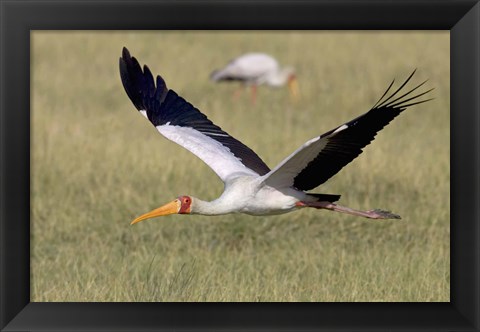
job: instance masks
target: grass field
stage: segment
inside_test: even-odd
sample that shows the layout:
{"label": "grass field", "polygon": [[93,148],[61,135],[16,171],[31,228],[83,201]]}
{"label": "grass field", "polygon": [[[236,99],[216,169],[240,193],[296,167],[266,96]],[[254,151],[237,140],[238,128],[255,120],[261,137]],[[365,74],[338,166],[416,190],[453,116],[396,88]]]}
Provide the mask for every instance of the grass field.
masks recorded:
{"label": "grass field", "polygon": [[[449,32],[384,32],[380,33],[320,32],[36,32],[32,32],[31,55],[32,92],[31,213],[31,301],[439,301],[450,301],[450,237]],[[260,217],[233,215],[214,217],[174,215],[129,226],[131,219],[185,193],[207,200],[216,198],[224,188],[217,176],[194,155],[163,138],[134,108],[120,82],[118,62],[123,45],[155,74],[161,73],[169,86],[192,103],[223,129],[255,150],[271,168],[309,139],[367,111],[383,93],[393,78],[400,83],[417,67],[416,83],[428,78],[435,100],[407,110],[382,131],[359,158],[314,192],[343,194],[339,204],[361,209],[382,208],[401,214],[402,220],[375,221],[327,211],[305,210],[280,216]],[[208,80],[210,72],[245,51],[264,51],[277,57],[281,63],[296,66],[301,92],[300,102],[290,102],[286,89],[260,88],[257,102],[253,107],[246,90],[236,102],[232,98],[236,84],[214,84]]]}

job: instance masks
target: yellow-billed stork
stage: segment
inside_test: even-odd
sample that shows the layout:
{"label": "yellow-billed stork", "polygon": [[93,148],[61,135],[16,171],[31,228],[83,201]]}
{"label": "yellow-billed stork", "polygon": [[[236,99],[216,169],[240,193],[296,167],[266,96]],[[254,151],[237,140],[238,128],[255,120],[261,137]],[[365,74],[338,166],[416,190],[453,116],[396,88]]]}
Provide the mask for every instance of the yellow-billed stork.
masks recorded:
{"label": "yellow-billed stork", "polygon": [[415,72],[394,92],[387,96],[394,82],[392,82],[377,103],[366,113],[319,136],[310,139],[271,170],[256,153],[213,123],[202,113],[191,104],[168,88],[162,77],[157,76],[155,82],[152,73],[146,65],[142,69],[135,57],[131,57],[127,49],[123,48],[122,56],[119,64],[122,82],[127,94],[140,113],[147,118],[162,135],[187,149],[201,159],[218,175],[225,185],[224,191],[220,197],[209,202],[190,196],[181,196],[169,203],[133,220],[132,224],[148,218],[172,214],[221,215],[231,213],[243,213],[251,215],[265,215],[280,214],[308,207],[331,210],[374,219],[400,219],[398,215],[379,209],[363,211],[353,209],[336,204],[341,195],[308,193],[304,191],[312,189],[325,182],[362,153],[362,149],[372,141],[377,133],[393,119],[408,107],[425,102],[432,99],[418,100],[433,89],[420,93],[411,94],[423,85],[426,81],[404,93],[400,92],[410,80]]}
{"label": "yellow-billed stork", "polygon": [[252,102],[255,102],[257,90],[257,86],[262,85],[267,85],[273,87],[281,87],[287,83],[292,97],[295,101],[299,95],[297,82],[294,67],[280,67],[276,59],[267,54],[261,53],[247,53],[236,58],[230,61],[224,68],[213,71],[210,77],[213,81],[240,81],[252,88]]}

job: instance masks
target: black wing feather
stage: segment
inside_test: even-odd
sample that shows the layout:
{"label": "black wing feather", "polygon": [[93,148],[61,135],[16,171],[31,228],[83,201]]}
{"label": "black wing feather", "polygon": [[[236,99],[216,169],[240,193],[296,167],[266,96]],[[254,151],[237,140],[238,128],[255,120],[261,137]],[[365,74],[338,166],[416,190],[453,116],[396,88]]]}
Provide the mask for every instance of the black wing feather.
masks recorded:
{"label": "black wing feather", "polygon": [[413,96],[410,94],[425,83],[424,82],[409,91],[400,97],[393,100],[392,99],[408,82],[413,77],[414,71],[408,78],[395,92],[385,99],[383,99],[393,84],[391,84],[385,93],[370,111],[346,123],[347,128],[332,135],[340,126],[322,135],[321,138],[326,139],[327,143],[325,147],[294,179],[294,187],[301,190],[309,190],[314,188],[325,182],[358,156],[362,153],[362,149],[370,143],[375,138],[376,134],[409,106],[425,102],[429,100],[422,100],[407,104],[407,101],[416,100],[433,89]]}
{"label": "black wing feather", "polygon": [[167,124],[175,126],[179,126],[192,128],[213,139],[219,142],[230,150],[235,157],[239,158],[244,165],[261,175],[268,173],[270,169],[255,152],[239,141],[231,136],[209,120],[206,115],[202,113],[191,104],[171,90],[168,89],[163,78],[157,76],[155,88],[153,76],[149,68],[145,65],[143,71],[135,57],[131,57],[129,51],[123,47],[122,56],[119,62],[120,74],[122,82],[128,96],[139,111],[146,111],[148,119],[155,127]]}

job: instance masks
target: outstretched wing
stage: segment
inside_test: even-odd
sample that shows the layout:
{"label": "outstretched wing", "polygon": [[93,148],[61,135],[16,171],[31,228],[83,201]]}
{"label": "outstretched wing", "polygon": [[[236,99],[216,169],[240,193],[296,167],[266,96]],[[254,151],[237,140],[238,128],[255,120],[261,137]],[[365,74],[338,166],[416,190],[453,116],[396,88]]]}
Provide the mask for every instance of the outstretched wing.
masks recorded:
{"label": "outstretched wing", "polygon": [[265,177],[265,184],[278,187],[291,186],[301,190],[310,190],[325,182],[362,153],[362,149],[369,144],[380,130],[408,107],[425,102],[432,99],[420,100],[417,99],[434,89],[429,90],[419,94],[412,94],[427,81],[422,83],[405,93],[400,93],[415,73],[415,70],[400,87],[389,96],[385,97],[395,81],[393,81],[383,95],[370,111],[342,125],[308,141],[278,165],[269,173]]}
{"label": "outstretched wing", "polygon": [[192,152],[203,161],[225,182],[232,174],[239,173],[254,175],[263,175],[271,171],[268,167],[255,152],[211,122],[205,115],[173,91],[168,89],[165,82],[159,75],[156,79],[156,87],[150,69],[145,65],[143,71],[135,57],[131,57],[127,49],[123,48],[122,56],[120,60],[120,73],[122,82],[127,94],[135,106],[157,129],[162,135]]}

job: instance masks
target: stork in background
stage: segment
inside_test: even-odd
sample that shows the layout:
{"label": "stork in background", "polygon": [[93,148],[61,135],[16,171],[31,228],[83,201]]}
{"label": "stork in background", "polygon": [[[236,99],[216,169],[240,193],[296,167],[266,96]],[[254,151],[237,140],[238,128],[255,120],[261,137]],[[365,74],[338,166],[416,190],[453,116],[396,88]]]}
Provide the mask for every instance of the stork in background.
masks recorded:
{"label": "stork in background", "polygon": [[162,135],[193,153],[208,165],[225,184],[224,191],[220,197],[210,202],[191,196],[180,196],[176,199],[133,220],[132,224],[150,218],[172,214],[187,214],[220,215],[231,213],[243,213],[251,215],[268,215],[285,213],[309,207],[347,213],[352,215],[375,219],[399,219],[399,216],[388,211],[378,209],[363,211],[341,206],[335,203],[341,195],[308,193],[304,192],[320,185],[336,174],[346,165],[362,153],[362,149],[372,141],[378,132],[398,115],[409,107],[432,99],[418,99],[433,89],[418,93],[412,93],[423,85],[426,81],[404,92],[404,89],[413,76],[414,72],[392,93],[388,94],[394,83],[393,81],[379,100],[368,112],[319,136],[310,139],[271,170],[256,153],[213,123],[201,112],[173,91],[168,89],[162,77],[157,76],[155,82],[152,73],[146,65],[142,68],[136,59],[124,48],[119,63],[121,79],[127,94],[140,113],[149,120]]}
{"label": "stork in background", "polygon": [[255,103],[257,94],[257,87],[260,85],[267,85],[273,87],[280,87],[288,84],[291,96],[293,100],[297,100],[299,96],[298,85],[294,68],[290,67],[280,67],[277,60],[271,56],[263,53],[247,53],[232,60],[223,68],[212,72],[210,77],[214,82],[227,81],[238,81],[247,86],[251,86],[252,92],[252,103]]}

